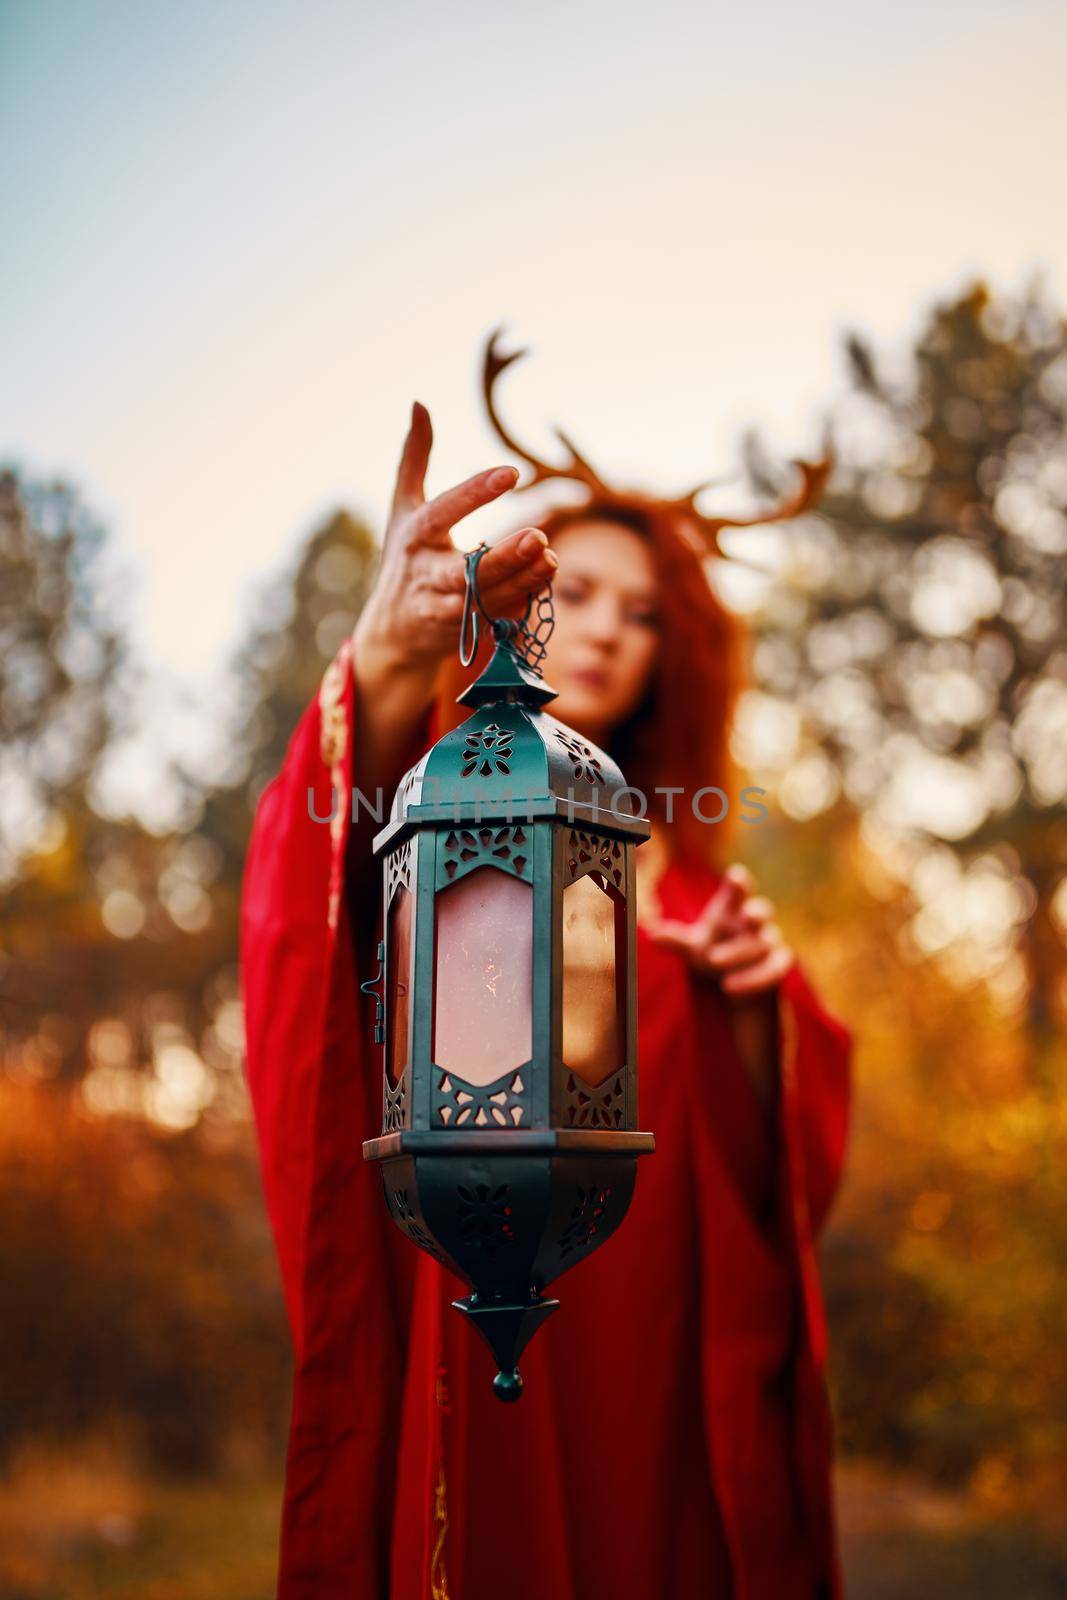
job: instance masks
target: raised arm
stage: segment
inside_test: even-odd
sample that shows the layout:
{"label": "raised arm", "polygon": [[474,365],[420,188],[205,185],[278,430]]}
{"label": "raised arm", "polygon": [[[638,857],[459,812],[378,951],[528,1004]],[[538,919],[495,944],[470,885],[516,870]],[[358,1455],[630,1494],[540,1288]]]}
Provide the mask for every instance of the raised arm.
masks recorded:
{"label": "raised arm", "polygon": [[[464,591],[464,558],[451,540],[451,531],[463,518],[513,488],[519,475],[512,466],[485,469],[427,502],[423,489],[433,439],[429,411],[416,401],[402,454],[377,577],[353,635],[355,765],[365,792],[372,793],[379,785],[387,795],[420,751],[416,748],[442,662],[457,646]],[[479,588],[487,609],[498,616],[512,615],[524,607],[528,596],[546,586],[557,563],[542,530],[525,527],[498,541],[484,559],[479,572]]]}

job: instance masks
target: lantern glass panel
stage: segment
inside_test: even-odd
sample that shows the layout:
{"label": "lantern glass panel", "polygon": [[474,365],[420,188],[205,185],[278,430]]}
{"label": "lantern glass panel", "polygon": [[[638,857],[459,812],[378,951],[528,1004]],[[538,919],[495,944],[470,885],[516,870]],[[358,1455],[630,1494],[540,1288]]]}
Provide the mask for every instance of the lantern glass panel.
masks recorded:
{"label": "lantern glass panel", "polygon": [[477,868],[438,892],[435,901],[435,990],[433,1058],[436,1064],[475,1086],[485,1086],[530,1059],[532,1034],[532,885],[498,868],[486,866]]}
{"label": "lantern glass panel", "polygon": [[562,1052],[564,1065],[592,1086],[601,1084],[625,1063],[625,902],[612,888],[606,887],[599,875],[586,873],[565,888],[563,898],[563,1029]]}
{"label": "lantern glass panel", "polygon": [[412,895],[402,883],[394,892],[389,911],[388,949],[389,976],[387,1014],[389,1021],[389,1046],[387,1058],[387,1069],[392,1085],[398,1084],[407,1065],[409,1026],[409,996],[411,960]]}

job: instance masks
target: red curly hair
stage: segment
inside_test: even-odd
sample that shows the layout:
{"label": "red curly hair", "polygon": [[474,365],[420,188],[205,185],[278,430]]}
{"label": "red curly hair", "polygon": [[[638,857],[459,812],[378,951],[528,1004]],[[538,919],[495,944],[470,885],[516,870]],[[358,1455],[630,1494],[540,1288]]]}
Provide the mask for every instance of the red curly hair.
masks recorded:
{"label": "red curly hair", "polygon": [[[721,867],[737,810],[737,770],[728,748],[729,725],[743,673],[744,631],[738,619],[724,607],[710,584],[703,565],[706,552],[688,534],[676,508],[635,496],[588,500],[583,505],[553,508],[536,522],[551,542],[568,526],[594,521],[615,522],[636,532],[650,544],[660,581],[660,640],[652,679],[642,703],[614,732],[607,748],[631,784],[647,794],[650,816],[665,824],[665,796],[655,794],[656,788],[679,787],[685,792],[673,797],[673,820],[664,833],[671,855]],[[446,661],[439,678],[435,721],[441,733],[455,727],[467,714],[456,698],[488,660],[489,642],[485,635],[472,667],[464,669],[455,656]],[[712,827],[694,815],[691,802],[695,791],[716,785],[729,797],[729,807],[723,822]],[[713,795],[701,799],[702,810],[713,815],[722,806]]]}

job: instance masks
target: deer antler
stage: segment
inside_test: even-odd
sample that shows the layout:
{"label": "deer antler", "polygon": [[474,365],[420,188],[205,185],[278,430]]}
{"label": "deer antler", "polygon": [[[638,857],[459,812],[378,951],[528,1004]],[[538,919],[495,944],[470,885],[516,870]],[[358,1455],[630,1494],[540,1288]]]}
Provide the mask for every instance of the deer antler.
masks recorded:
{"label": "deer antler", "polygon": [[[560,427],[553,431],[570,458],[558,467],[546,462],[521,446],[499,416],[492,393],[498,378],[512,364],[529,353],[525,348],[502,355],[497,346],[504,329],[500,326],[489,335],[483,361],[483,393],[490,422],[504,446],[533,469],[533,475],[520,489],[527,489],[545,481],[559,480],[575,482],[587,486],[594,498],[608,502],[648,502],[645,495],[629,494],[609,487]],[[792,464],[802,476],[798,489],[773,508],[744,517],[708,516],[696,509],[696,496],[716,480],[704,481],[681,497],[652,502],[686,516],[704,536],[710,551],[721,554],[717,537],[724,528],[741,528],[788,520],[815,506],[823,491],[833,466],[833,456],[828,453],[815,463],[797,459]]]}
{"label": "deer antler", "polygon": [[563,431],[557,427],[554,432],[568,454],[570,460],[558,467],[545,462],[521,446],[500,418],[493,397],[494,386],[501,373],[529,353],[527,349],[519,349],[505,355],[496,348],[504,328],[499,327],[492,332],[486,345],[483,368],[483,393],[490,421],[498,436],[510,451],[533,468],[534,476],[521,488],[529,488],[539,483],[552,480],[566,480],[586,484],[595,494],[611,497],[612,492]]}
{"label": "deer antler", "polygon": [[801,481],[796,491],[782,500],[777,506],[743,517],[705,515],[696,509],[695,498],[707,484],[702,484],[671,503],[689,515],[705,534],[712,549],[719,553],[718,536],[723,529],[749,527],[784,521],[797,517],[817,504],[825,488],[834,464],[833,456],[829,452],[816,462],[794,459],[790,464],[800,473]]}

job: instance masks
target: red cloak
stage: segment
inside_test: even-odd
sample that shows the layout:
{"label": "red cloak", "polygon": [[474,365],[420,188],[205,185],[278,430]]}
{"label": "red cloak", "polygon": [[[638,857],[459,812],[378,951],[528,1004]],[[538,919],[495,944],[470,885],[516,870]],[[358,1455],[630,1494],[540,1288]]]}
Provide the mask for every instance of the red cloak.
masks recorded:
{"label": "red cloak", "polygon": [[[656,1154],[641,1160],[633,1203],[616,1236],[558,1282],[562,1305],[523,1354],[524,1399],[506,1407],[491,1394],[491,1355],[449,1304],[466,1286],[403,1237],[387,1214],[378,1170],[362,1161],[361,1141],[380,1132],[381,1077],[358,965],[374,936],[378,889],[351,894],[345,880],[352,769],[353,682],[346,645],[294,735],[283,770],[262,796],[248,856],[241,918],[248,1075],[295,1353],[295,1375],[282,1530],[278,1600],[727,1600],[825,1600],[840,1593],[830,1484],[831,1432],[824,1378],[826,1333],[813,1243],[838,1183],[847,1126],[850,1034],[822,1008],[797,965],[779,986],[781,1084],[776,1128],[769,1127],[733,1044],[722,995],[639,929],[640,1126],[656,1132]],[[666,917],[694,918],[719,879],[691,861],[670,867],[658,891]],[[332,786],[342,797],[329,827],[311,820],[330,814]]]}

